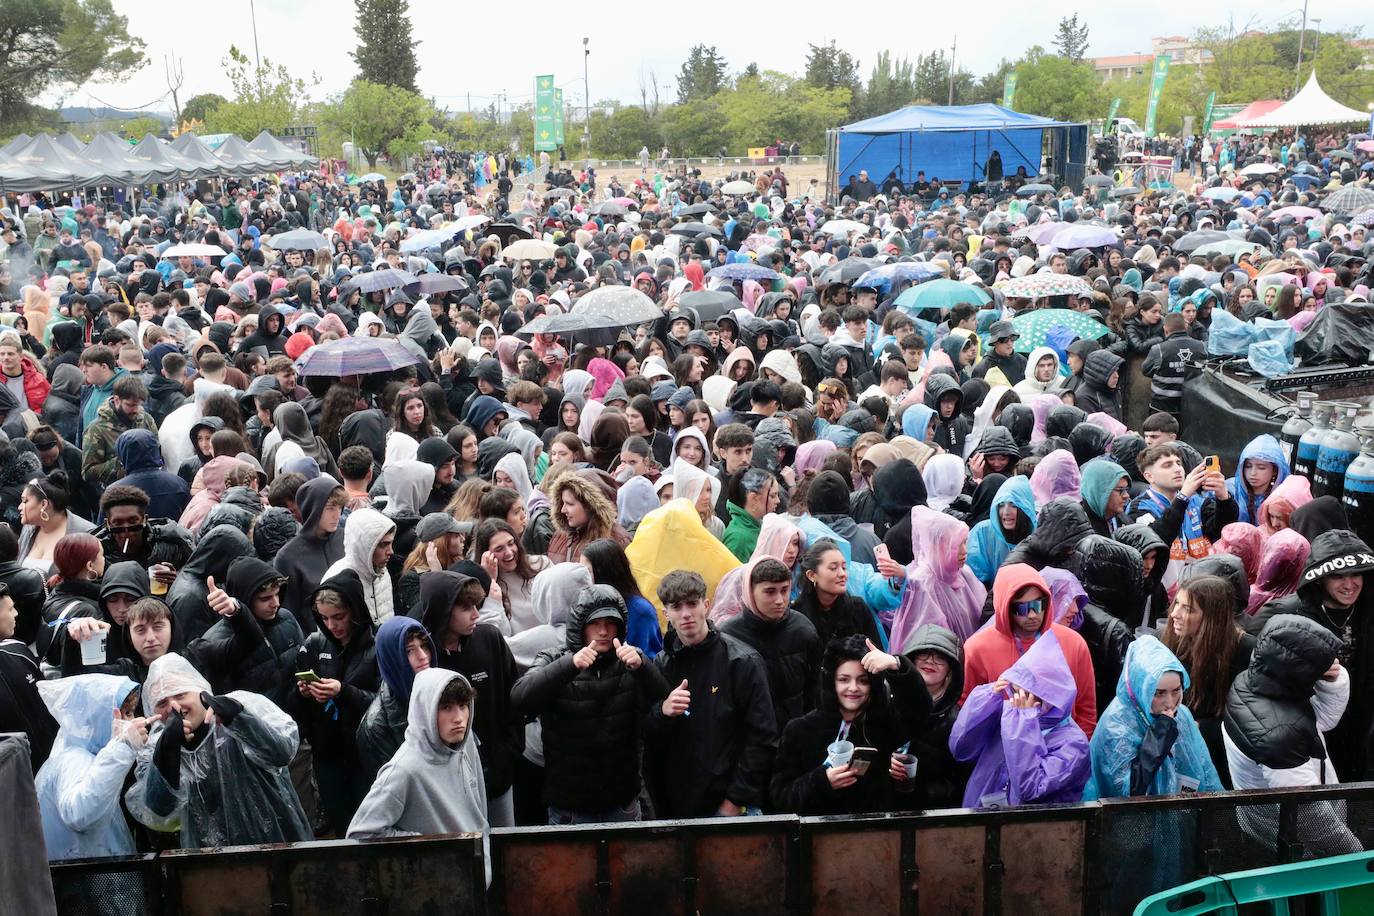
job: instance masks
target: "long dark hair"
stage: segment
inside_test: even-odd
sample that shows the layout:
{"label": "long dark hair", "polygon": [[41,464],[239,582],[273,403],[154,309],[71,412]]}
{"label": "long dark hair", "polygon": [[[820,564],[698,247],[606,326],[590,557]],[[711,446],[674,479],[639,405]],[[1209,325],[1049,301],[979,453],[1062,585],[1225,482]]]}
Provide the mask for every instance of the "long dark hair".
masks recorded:
{"label": "long dark hair", "polygon": [[344,420],[357,410],[361,395],[359,389],[351,385],[337,384],[330,387],[322,402],[319,435],[336,458],[341,450],[337,434]]}
{"label": "long dark hair", "polygon": [[628,558],[623,548],[615,540],[608,538],[600,538],[589,543],[583,548],[582,555],[591,565],[594,583],[609,585],[614,588],[627,600],[632,597],[643,597],[632,571]]}
{"label": "long dark hair", "polygon": [[[420,442],[429,437],[432,425],[429,406],[418,388],[407,388],[398,393],[395,398],[392,409],[392,416],[393,432],[408,435]],[[406,405],[413,400],[419,400],[424,407],[425,415],[418,430],[411,430],[406,427],[404,414]]]}
{"label": "long dark hair", "polygon": [[492,538],[499,533],[509,534],[513,538],[517,551],[515,571],[526,582],[531,581],[537,573],[532,567],[520,537],[506,521],[496,518],[487,518],[480,523],[475,531],[473,555],[479,560],[489,548]]}
{"label": "long dark hair", "polygon": [[1203,613],[1198,633],[1189,637],[1178,636],[1171,625],[1166,625],[1161,642],[1178,657],[1188,672],[1191,682],[1183,700],[1196,717],[1220,717],[1231,683],[1231,659],[1242,634],[1235,622],[1235,593],[1230,584],[1217,576],[1202,576],[1185,581],[1178,588],[1174,601],[1184,592]]}

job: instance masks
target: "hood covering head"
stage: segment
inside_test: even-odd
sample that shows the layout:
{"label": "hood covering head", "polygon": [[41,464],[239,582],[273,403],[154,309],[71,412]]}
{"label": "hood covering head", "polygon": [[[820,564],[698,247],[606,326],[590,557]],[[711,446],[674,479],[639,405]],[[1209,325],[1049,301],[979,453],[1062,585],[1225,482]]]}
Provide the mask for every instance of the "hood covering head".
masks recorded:
{"label": "hood covering head", "polygon": [[1311,543],[1311,549],[1308,561],[1302,575],[1299,591],[1308,605],[1315,605],[1321,602],[1322,580],[1333,575],[1363,574],[1365,582],[1359,600],[1359,606],[1366,607],[1374,600],[1374,590],[1371,586],[1370,572],[1374,572],[1374,552],[1355,534],[1348,530],[1329,530],[1317,536]]}
{"label": "hood covering head", "polygon": [[1085,412],[1075,406],[1064,404],[1060,404],[1049,411],[1045,426],[1046,437],[1060,437],[1068,439],[1074,428],[1085,421],[1087,416]]}
{"label": "hood covering head", "polygon": [[883,512],[889,525],[896,523],[915,506],[927,504],[927,493],[922,472],[907,458],[897,458],[877,470],[873,477],[872,489],[876,503]]}
{"label": "hood covering head", "polygon": [[1227,524],[1222,530],[1221,537],[1214,545],[1216,551],[1237,557],[1241,562],[1248,581],[1253,583],[1257,574],[1260,556],[1263,548],[1263,535],[1256,526],[1242,522]]}
{"label": "hood covering head", "polygon": [[1293,514],[1312,500],[1310,482],[1306,477],[1290,474],[1282,483],[1278,485],[1260,505],[1256,523],[1267,536],[1271,536],[1276,532],[1288,527]]}
{"label": "hood covering head", "polygon": [[1324,532],[1335,530],[1348,530],[1350,526],[1345,510],[1339,499],[1333,496],[1326,495],[1315,498],[1293,511],[1289,519],[1289,527],[1297,531],[1313,543]]}
{"label": "hood covering head", "polygon": [[911,509],[914,564],[908,576],[901,603],[895,613],[890,644],[900,648],[903,653],[909,651],[908,640],[916,628],[930,622],[951,629],[961,640],[966,639],[976,631],[986,594],[984,587],[959,557],[967,545],[970,530],[952,516],[921,506]]}
{"label": "hood covering head", "polygon": [[425,572],[420,577],[420,597],[421,621],[431,633],[437,635],[441,642],[448,631],[451,612],[460,592],[468,583],[477,581],[471,576],[450,570],[442,570],[435,572]]}
{"label": "hood covering head", "polygon": [[1143,561],[1140,554],[1132,547],[1109,538],[1094,534],[1082,539],[1077,546],[1075,566],[1079,580],[1093,604],[1124,620],[1140,620],[1143,601],[1142,587],[1143,577]]}
{"label": "hood covering head", "polygon": [[328,631],[316,607],[315,596],[322,590],[331,589],[339,594],[350,613],[350,619],[356,633],[366,632],[371,642],[372,620],[366,602],[363,584],[357,573],[351,569],[344,569],[325,579],[311,594],[306,603],[314,617],[319,631],[327,635]]}
{"label": "hood covering head", "polygon": [[[1042,704],[1039,719],[1042,727],[1052,726],[1066,719],[1071,713],[1077,694],[1077,684],[1066,660],[1057,634],[1049,629],[1052,614],[1046,612],[1044,616],[1045,626],[1042,635],[1001,677],[1009,683],[1031,693],[1040,699]],[[1048,597],[1050,590],[1041,580],[1039,584]]]}
{"label": "hood covering head", "polygon": [[293,538],[300,532],[300,526],[289,509],[282,507],[268,507],[258,516],[252,530],[253,547],[260,558],[270,560]]}
{"label": "hood covering head", "polygon": [[309,537],[314,537],[314,533],[330,497],[341,485],[328,476],[322,476],[304,483],[297,492],[296,501],[302,520],[302,529],[306,531]]}
{"label": "hood covering head", "polygon": [[1122,467],[1109,459],[1098,458],[1089,461],[1082,467],[1080,488],[1084,502],[1100,518],[1107,519],[1107,506],[1113,491],[1124,480],[1129,481],[1129,476]]}
{"label": "hood covering head", "polygon": [[396,524],[391,518],[373,509],[365,508],[350,512],[345,526],[344,539],[344,556],[348,566],[356,572],[365,583],[369,577],[377,578],[382,572],[372,567],[372,558],[378,544],[388,532],[395,530]]}
{"label": "hood covering head", "polygon": [[927,495],[926,504],[932,509],[942,512],[961,494],[965,478],[965,468],[962,460],[956,456],[948,454],[938,454],[929,459],[922,473],[923,480]]}
{"label": "hood covering head", "polygon": [[580,593],[593,584],[590,571],[580,563],[558,563],[544,570],[532,582],[532,600],[535,616],[551,625],[560,627],[566,624],[569,612]]}
{"label": "hood covering head", "polygon": [[1019,448],[1022,456],[1029,453],[1029,448],[1034,429],[1035,417],[1032,409],[1029,404],[1017,403],[1010,404],[1004,407],[995,426],[1004,428],[1008,431]]}
{"label": "hood covering head", "polygon": [[424,759],[436,764],[446,763],[451,757],[465,753],[475,745],[472,738],[476,714],[475,703],[470,705],[468,724],[462,740],[456,747],[440,741],[437,718],[440,698],[451,681],[458,680],[471,687],[464,675],[446,669],[430,668],[415,674],[409,700],[405,745],[414,749]]}
{"label": "hood covering head", "polygon": [[1063,497],[1080,495],[1081,490],[1081,475],[1079,467],[1072,454],[1062,449],[1057,449],[1042,458],[1032,473],[1030,480],[1036,504],[1042,507],[1053,500]]}
{"label": "hood covering head", "polygon": [[1298,533],[1288,528],[1275,533],[1264,543],[1255,580],[1250,591],[1250,598],[1245,610],[1251,616],[1268,601],[1291,594],[1296,591],[1311,553],[1311,545]]}
{"label": "hood covering head", "polygon": [[128,677],[100,674],[86,674],[36,682],[38,691],[60,728],[49,758],[54,760],[63,751],[76,748],[94,756],[111,740],[114,725],[113,710],[121,707],[138,685]]}
{"label": "hood covering head", "polygon": [[[151,664],[144,680],[142,701],[145,716],[155,715],[157,704],[166,699],[190,692],[212,692],[211,684],[183,657],[176,653],[168,653],[158,658]],[[109,715],[110,709],[104,710]]]}
{"label": "hood covering head", "polygon": [[1070,448],[1076,461],[1082,466],[1103,455],[1111,442],[1112,434],[1101,426],[1089,421],[1080,424],[1073,429],[1069,436]]}
{"label": "hood covering head", "polygon": [[397,462],[387,467],[385,477],[388,495],[388,501],[385,511],[387,516],[394,518],[418,516],[432,489],[435,473],[434,466],[421,461],[409,460]]}
{"label": "hood covering head", "polygon": [[339,427],[340,452],[356,444],[366,447],[372,455],[374,463],[380,465],[386,456],[386,435],[389,425],[384,413],[376,408],[350,414]]}
{"label": "hood covering head", "polygon": [[467,423],[476,433],[479,439],[486,437],[485,428],[494,417],[501,416],[509,417],[509,412],[506,406],[494,397],[487,395],[481,395],[474,399],[467,412],[466,419]]}
{"label": "hood covering head", "polygon": [[149,430],[138,428],[128,430],[120,434],[116,442],[116,455],[126,474],[131,474],[136,472],[158,470],[164,465],[157,435]]}
{"label": "hood covering head", "polygon": [[567,651],[575,653],[585,646],[585,626],[593,620],[607,618],[616,623],[619,637],[623,639],[626,631],[626,611],[624,601],[620,594],[611,586],[594,584],[583,589],[578,595],[570,610],[566,624],[565,639]]}
{"label": "hood covering head", "polygon": [[1281,445],[1273,435],[1263,434],[1251,440],[1242,451],[1239,457],[1236,474],[1226,482],[1239,511],[1238,521],[1255,523],[1259,521],[1257,509],[1268,493],[1253,493],[1246,482],[1244,472],[1246,462],[1251,460],[1266,462],[1274,466],[1275,475],[1271,486],[1276,487],[1284,482],[1289,475],[1290,469]]}
{"label": "hood covering head", "polygon": [[1144,437],[1134,433],[1126,433],[1114,437],[1111,444],[1110,452],[1112,459],[1126,471],[1132,482],[1143,484],[1144,480],[1139,470],[1136,461],[1138,455],[1146,447]]}
{"label": "hood covering head", "polygon": [[409,617],[398,617],[394,616],[383,622],[376,634],[376,655],[381,677],[394,696],[400,701],[408,703],[416,674],[408,661],[405,646],[412,633],[419,633],[428,651],[431,665],[437,655],[437,649],[429,633],[419,621]]}

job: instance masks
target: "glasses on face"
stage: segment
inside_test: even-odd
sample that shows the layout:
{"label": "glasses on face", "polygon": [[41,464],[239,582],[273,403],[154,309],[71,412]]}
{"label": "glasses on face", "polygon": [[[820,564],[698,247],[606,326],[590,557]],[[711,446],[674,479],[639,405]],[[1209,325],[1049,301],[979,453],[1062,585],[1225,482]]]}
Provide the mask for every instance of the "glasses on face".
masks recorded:
{"label": "glasses on face", "polygon": [[1043,599],[1034,599],[1026,601],[1018,601],[1012,602],[1010,608],[1013,615],[1018,617],[1042,613],[1044,608],[1044,603]]}
{"label": "glasses on face", "polygon": [[1123,497],[1128,497],[1130,494],[1130,490],[1128,486],[1119,486],[1112,489],[1113,493]]}

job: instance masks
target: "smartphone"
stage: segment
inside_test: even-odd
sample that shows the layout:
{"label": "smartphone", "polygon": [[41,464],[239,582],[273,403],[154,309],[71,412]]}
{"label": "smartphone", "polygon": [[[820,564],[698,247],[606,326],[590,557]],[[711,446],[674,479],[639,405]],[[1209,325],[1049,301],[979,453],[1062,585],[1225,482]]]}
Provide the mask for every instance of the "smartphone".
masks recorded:
{"label": "smartphone", "polygon": [[303,683],[319,683],[322,679],[312,670],[301,672],[297,672],[294,678]]}
{"label": "smartphone", "polygon": [[1221,473],[1219,458],[1217,455],[1208,455],[1204,461],[1204,465],[1209,473]]}
{"label": "smartphone", "polygon": [[879,754],[877,748],[867,747],[856,747],[850,762],[851,766],[858,776],[862,777],[878,758]]}
{"label": "smartphone", "polygon": [[890,553],[886,545],[882,543],[880,543],[874,546],[873,551],[876,559],[880,561],[890,560]]}

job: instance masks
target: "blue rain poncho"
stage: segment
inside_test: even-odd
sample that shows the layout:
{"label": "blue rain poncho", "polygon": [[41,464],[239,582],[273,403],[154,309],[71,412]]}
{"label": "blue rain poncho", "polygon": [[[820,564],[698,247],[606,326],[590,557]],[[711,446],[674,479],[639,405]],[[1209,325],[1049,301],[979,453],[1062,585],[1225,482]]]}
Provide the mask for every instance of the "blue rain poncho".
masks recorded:
{"label": "blue rain poncho", "polygon": [[[1263,434],[1251,440],[1242,450],[1237,465],[1235,475],[1227,480],[1227,487],[1238,508],[1237,521],[1258,524],[1260,507],[1269,494],[1289,476],[1290,469],[1280,444],[1273,435]],[[1276,473],[1268,493],[1252,493],[1245,482],[1244,475],[1245,461],[1251,459],[1270,463],[1275,467]]]}
{"label": "blue rain poncho", "polygon": [[[287,769],[299,746],[297,723],[267,698],[244,690],[225,695],[243,706],[231,723],[211,722],[199,742],[181,748],[180,786],[171,787],[153,763],[153,752],[166,726],[156,725],[138,759],[135,783],[126,794],[126,805],[137,820],[154,830],[171,831],[179,828],[182,847],[193,848],[305,841],[314,838]],[[209,693],[211,685],[181,656],[171,652],[152,663],[145,681],[143,699],[146,715],[154,715],[160,701],[192,691]]]}
{"label": "blue rain poncho", "polygon": [[1034,530],[1037,518],[1034,496],[1029,478],[1019,475],[1007,479],[998,490],[993,499],[988,517],[974,525],[969,535],[967,564],[979,581],[986,587],[991,587],[998,569],[1011,551],[1012,545],[1006,540],[1006,533],[1001,525],[998,514],[1002,506],[1009,503],[1015,506],[1029,522],[1030,527],[1028,533]]}
{"label": "blue rain poncho", "polygon": [[38,690],[60,727],[51,754],[38,773],[35,782],[49,861],[129,855],[137,851],[119,804],[120,790],[138,752],[125,737],[125,728],[115,729],[114,713],[138,685],[127,677],[99,674],[89,674],[38,683]]}
{"label": "blue rain poncho", "polygon": [[[1123,672],[1118,682],[1115,697],[1099,719],[1091,742],[1092,758],[1092,776],[1085,790],[1085,800],[1130,796],[1132,766],[1157,716],[1149,711],[1159,679],[1167,672],[1179,673],[1185,692],[1189,685],[1189,678],[1182,664],[1170,650],[1153,636],[1143,636],[1132,643],[1127,652]],[[1163,759],[1148,786],[1147,795],[1172,795],[1186,789],[1203,792],[1223,791],[1223,787],[1193,716],[1186,706],[1180,705],[1175,714],[1177,737],[1170,751]]]}

